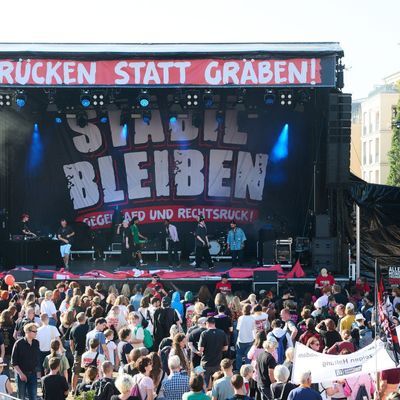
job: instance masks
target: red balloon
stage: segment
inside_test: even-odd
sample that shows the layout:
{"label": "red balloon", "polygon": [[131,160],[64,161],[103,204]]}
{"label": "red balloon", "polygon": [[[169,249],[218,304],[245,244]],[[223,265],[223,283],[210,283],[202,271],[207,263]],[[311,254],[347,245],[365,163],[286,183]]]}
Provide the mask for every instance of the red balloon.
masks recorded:
{"label": "red balloon", "polygon": [[7,274],[9,275],[6,275],[4,279],[5,283],[9,286],[11,286],[15,283],[15,279],[13,275]]}

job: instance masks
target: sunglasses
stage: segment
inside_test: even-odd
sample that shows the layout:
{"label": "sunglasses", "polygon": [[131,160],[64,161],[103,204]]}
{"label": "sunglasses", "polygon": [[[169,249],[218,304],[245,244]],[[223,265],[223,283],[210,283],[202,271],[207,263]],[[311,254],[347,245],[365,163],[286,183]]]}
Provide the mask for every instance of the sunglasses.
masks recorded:
{"label": "sunglasses", "polygon": [[36,329],[35,331],[31,330],[30,330],[29,332],[33,333],[37,333]]}

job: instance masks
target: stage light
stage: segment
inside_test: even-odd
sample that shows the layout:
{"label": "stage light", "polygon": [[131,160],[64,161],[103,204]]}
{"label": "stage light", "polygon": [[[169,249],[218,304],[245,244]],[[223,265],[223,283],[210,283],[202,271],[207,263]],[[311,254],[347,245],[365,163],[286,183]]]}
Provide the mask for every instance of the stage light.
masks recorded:
{"label": "stage light", "polygon": [[147,108],[150,104],[150,96],[147,91],[148,90],[142,90],[140,94],[138,95],[137,100],[141,108]]}
{"label": "stage light", "polygon": [[279,93],[279,97],[280,105],[285,106],[292,106],[294,103],[293,95],[291,91],[282,91]]}
{"label": "stage light", "polygon": [[93,107],[94,106],[100,106],[100,107],[104,105],[105,103],[104,104],[105,99],[105,95],[102,93],[94,93],[92,96]]}
{"label": "stage light", "polygon": [[55,123],[57,124],[61,124],[63,122],[62,117],[58,116],[56,116],[55,119]]}
{"label": "stage light", "polygon": [[98,121],[99,119],[100,123],[105,124],[108,122],[108,116],[106,111],[98,111],[97,115],[98,117]]}
{"label": "stage light", "polygon": [[151,120],[151,111],[149,110],[147,111],[143,111],[142,115],[142,119],[145,124],[149,125]]}
{"label": "stage light", "polygon": [[199,106],[200,96],[199,97],[199,92],[195,91],[197,92],[192,91],[194,92],[187,92],[185,96],[185,105],[190,108],[195,108]]}
{"label": "stage light", "polygon": [[104,124],[107,123],[108,119],[107,116],[103,116],[100,118],[100,122]]}
{"label": "stage light", "polygon": [[225,117],[224,112],[221,110],[219,110],[216,114],[216,120],[218,124],[218,125],[222,125],[224,123]]}
{"label": "stage light", "polygon": [[277,162],[287,158],[288,154],[288,145],[289,139],[288,135],[289,131],[288,124],[285,124],[279,136],[277,141],[274,146],[272,150],[271,157],[272,162]]}
{"label": "stage light", "polygon": [[123,110],[121,111],[120,120],[120,126],[123,126],[128,124],[130,120],[130,111],[128,110]]}
{"label": "stage light", "polygon": [[42,163],[44,155],[44,149],[42,140],[38,124],[35,122],[32,134],[30,146],[27,161],[28,172],[31,174],[35,174],[38,170]]}
{"label": "stage light", "polygon": [[9,106],[11,106],[11,95],[9,94],[0,94],[0,107]]}
{"label": "stage light", "polygon": [[78,126],[82,128],[86,127],[88,124],[88,117],[86,113],[87,112],[81,111],[76,116],[76,121]]}
{"label": "stage light", "polygon": [[26,105],[27,101],[27,95],[22,91],[18,91],[16,95],[16,103],[19,108],[23,108]]}
{"label": "stage light", "polygon": [[170,115],[169,120],[170,123],[176,123],[177,121],[177,116],[175,115]]}
{"label": "stage light", "polygon": [[90,94],[88,90],[82,90],[81,93],[80,97],[80,101],[81,105],[85,108],[88,108],[91,104],[91,99]]}
{"label": "stage light", "polygon": [[269,89],[265,91],[264,98],[264,103],[267,105],[273,105],[275,103],[276,97],[276,96],[273,90]]}
{"label": "stage light", "polygon": [[211,108],[213,104],[213,98],[212,91],[210,90],[206,90],[204,93],[203,97],[203,101],[205,108]]}

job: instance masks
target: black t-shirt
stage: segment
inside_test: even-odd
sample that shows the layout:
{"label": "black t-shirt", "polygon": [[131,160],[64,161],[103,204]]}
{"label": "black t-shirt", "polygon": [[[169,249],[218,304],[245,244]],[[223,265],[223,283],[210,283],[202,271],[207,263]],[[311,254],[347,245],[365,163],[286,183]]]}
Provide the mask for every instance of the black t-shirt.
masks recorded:
{"label": "black t-shirt", "polygon": [[340,304],[347,305],[345,304],[349,301],[348,300],[347,296],[342,293],[336,293],[338,294],[334,294],[333,296],[337,304]]}
{"label": "black t-shirt", "polygon": [[335,343],[343,341],[340,335],[336,330],[330,331],[325,331],[321,330],[320,333],[324,341],[325,346],[329,348],[333,346]]}
{"label": "black t-shirt", "polygon": [[174,309],[170,307],[165,308],[161,308],[156,310],[154,314],[154,334],[158,339],[163,338],[169,336],[169,331],[172,325],[177,323],[179,321],[179,317]]}
{"label": "black t-shirt", "polygon": [[25,235],[24,231],[30,231],[29,226],[28,228],[27,222],[25,222],[21,221],[19,224],[19,233],[17,234],[24,235]]}
{"label": "black t-shirt", "polygon": [[67,396],[63,393],[69,390],[69,387],[65,377],[57,374],[58,375],[48,375],[42,378],[43,400],[64,400]]}
{"label": "black t-shirt", "polygon": [[94,382],[92,386],[91,390],[94,390],[97,396],[102,396],[99,398],[104,399],[109,399],[114,395],[119,393],[118,389],[115,387],[114,380],[109,378],[101,378]]}
{"label": "black t-shirt", "polygon": [[165,347],[170,346],[172,346],[173,340],[169,337],[165,337],[167,338],[162,339],[159,346],[159,350],[161,350]]}
{"label": "black t-shirt", "polygon": [[[74,232],[73,231],[72,226],[71,228],[68,224],[66,227],[60,227],[58,231],[58,235],[62,237],[61,238],[68,240],[69,244],[72,244],[73,240],[73,236],[67,238],[67,235],[69,235]],[[64,242],[60,242],[60,246],[61,245],[67,244]]]}
{"label": "black t-shirt", "polygon": [[202,332],[206,331],[206,328],[197,326],[195,329],[193,329],[189,335],[189,337],[188,341],[192,343],[197,350],[198,346],[198,345],[200,338]]}
{"label": "black t-shirt", "polygon": [[215,318],[216,324],[216,328],[223,330],[225,333],[226,334],[228,335],[230,332],[229,328],[233,327],[232,326],[232,321],[230,317],[226,315],[217,315],[213,318]]}
{"label": "black t-shirt", "polygon": [[127,342],[121,346],[119,346],[119,357],[121,361],[122,364],[124,365],[128,364],[127,356],[127,354],[128,356],[132,349],[133,351],[133,346],[129,343]]}
{"label": "black t-shirt", "polygon": [[86,334],[88,333],[89,329],[88,325],[86,324],[79,324],[72,328],[70,332],[70,339],[72,339],[74,343],[75,347],[75,351],[78,355],[82,355],[85,352],[86,348]]}
{"label": "black t-shirt", "polygon": [[297,387],[296,385],[290,382],[284,383],[278,382],[280,383],[275,383],[271,384],[270,389],[271,387],[271,399],[278,399],[287,400],[287,398],[290,392]]}
{"label": "black t-shirt", "polygon": [[125,246],[126,238],[128,238],[128,243],[130,247],[132,246],[133,242],[133,237],[132,232],[130,227],[124,228],[123,226],[120,230],[121,238],[122,245]]}
{"label": "black t-shirt", "polygon": [[201,247],[205,245],[200,241],[198,240],[197,236],[199,236],[206,244],[207,228],[204,226],[205,227],[198,225],[196,229],[196,245]]}
{"label": "black t-shirt", "polygon": [[227,344],[227,338],[225,334],[222,330],[218,329],[208,329],[201,333],[199,343],[199,348],[202,347],[205,349],[201,358],[201,363],[203,367],[207,366],[208,367],[217,366],[221,363],[223,349]]}
{"label": "black t-shirt", "polygon": [[269,375],[269,369],[274,369],[277,364],[274,357],[269,352],[264,351],[257,357],[257,361],[256,359],[258,373],[257,382],[260,387],[270,387],[271,383]]}

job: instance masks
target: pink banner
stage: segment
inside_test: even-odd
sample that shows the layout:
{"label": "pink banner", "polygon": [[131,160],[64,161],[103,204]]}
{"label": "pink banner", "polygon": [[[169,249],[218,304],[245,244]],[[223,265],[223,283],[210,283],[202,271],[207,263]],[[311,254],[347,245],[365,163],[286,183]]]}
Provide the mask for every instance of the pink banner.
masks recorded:
{"label": "pink banner", "polygon": [[[0,85],[69,86],[101,86],[148,85],[153,86],[184,85],[223,86],[227,85],[240,86],[289,86],[294,85],[309,86],[323,84],[322,77],[322,64],[320,58],[295,58],[291,59],[253,59],[249,60],[241,59],[209,59],[165,60],[139,59],[91,61],[44,59],[0,60]],[[325,73],[324,77],[331,83],[332,73]],[[329,64],[326,69],[333,70]]]}

